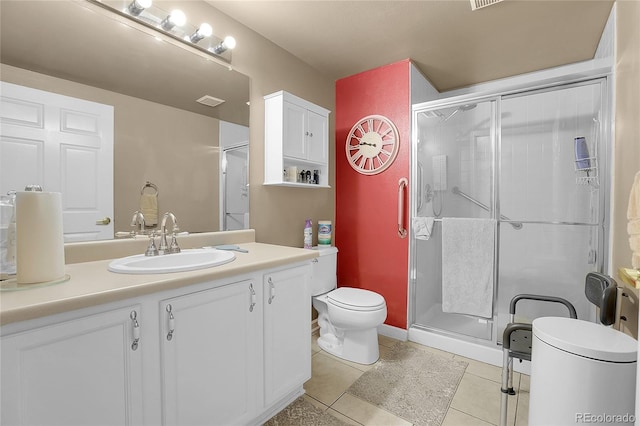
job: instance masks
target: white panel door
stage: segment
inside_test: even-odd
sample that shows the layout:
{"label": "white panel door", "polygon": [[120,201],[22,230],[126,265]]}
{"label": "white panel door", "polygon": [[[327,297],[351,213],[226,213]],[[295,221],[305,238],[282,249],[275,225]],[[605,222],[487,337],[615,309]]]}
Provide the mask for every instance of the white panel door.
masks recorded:
{"label": "white panel door", "polygon": [[8,83],[0,82],[0,194],[12,190],[23,190],[26,185],[33,184],[41,185],[45,191],[62,192],[65,241],[82,241],[113,238],[113,128],[113,107]]}
{"label": "white panel door", "polygon": [[283,153],[285,157],[291,157],[303,159],[307,158],[306,145],[306,135],[305,137],[307,111],[303,108],[285,101],[283,106],[284,108],[284,116]]}
{"label": "white panel door", "polygon": [[328,121],[327,117],[308,110],[308,118],[307,122],[308,126],[308,136],[307,140],[308,146],[308,160],[321,163],[328,163]]}

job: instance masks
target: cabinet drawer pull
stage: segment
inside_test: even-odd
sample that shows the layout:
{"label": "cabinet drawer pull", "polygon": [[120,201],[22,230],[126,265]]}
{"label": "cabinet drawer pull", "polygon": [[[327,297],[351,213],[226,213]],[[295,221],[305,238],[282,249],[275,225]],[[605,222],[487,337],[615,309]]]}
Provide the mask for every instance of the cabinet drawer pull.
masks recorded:
{"label": "cabinet drawer pull", "polygon": [[130,317],[132,321],[133,340],[132,342],[131,349],[135,351],[138,347],[139,346],[140,334],[140,328],[139,324],[137,320],[137,313],[135,310],[130,312]]}
{"label": "cabinet drawer pull", "polygon": [[169,329],[168,333],[166,337],[168,342],[169,341],[173,340],[172,339],[175,328],[175,320],[174,316],[172,312],[172,306],[173,305],[169,304],[166,306],[166,310],[169,314],[168,319],[168,325]]}
{"label": "cabinet drawer pull", "polygon": [[253,312],[254,307],[256,304],[256,294],[252,284],[251,283],[249,288],[250,290],[250,302],[249,311],[252,312]]}
{"label": "cabinet drawer pull", "polygon": [[268,302],[270,305],[275,298],[276,294],[275,290],[275,286],[273,282],[271,277],[268,278],[269,288],[269,297]]}

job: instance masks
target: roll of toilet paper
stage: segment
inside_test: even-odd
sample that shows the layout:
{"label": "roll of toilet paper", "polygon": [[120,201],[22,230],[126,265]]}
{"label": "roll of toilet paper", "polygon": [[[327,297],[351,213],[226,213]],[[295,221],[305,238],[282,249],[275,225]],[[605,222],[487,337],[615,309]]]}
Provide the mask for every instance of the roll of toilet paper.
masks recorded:
{"label": "roll of toilet paper", "polygon": [[33,191],[26,191],[16,193],[16,264],[17,272],[16,276],[18,284],[28,284],[39,283],[61,279],[65,274],[64,241],[63,235],[62,202],[61,193]]}

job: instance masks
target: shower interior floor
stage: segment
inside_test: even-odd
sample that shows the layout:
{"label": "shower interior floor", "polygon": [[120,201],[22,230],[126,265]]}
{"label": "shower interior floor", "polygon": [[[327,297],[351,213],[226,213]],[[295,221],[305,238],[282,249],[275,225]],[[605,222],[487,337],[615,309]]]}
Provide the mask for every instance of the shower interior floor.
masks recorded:
{"label": "shower interior floor", "polygon": [[439,303],[434,305],[425,313],[416,317],[416,325],[428,328],[440,330],[491,341],[492,337],[493,320],[485,319],[462,314],[446,313],[442,311],[442,305]]}

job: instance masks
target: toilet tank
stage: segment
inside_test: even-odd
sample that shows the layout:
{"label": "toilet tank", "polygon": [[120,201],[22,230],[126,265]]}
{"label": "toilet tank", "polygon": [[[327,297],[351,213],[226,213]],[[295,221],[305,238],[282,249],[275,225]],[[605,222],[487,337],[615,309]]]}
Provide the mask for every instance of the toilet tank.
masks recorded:
{"label": "toilet tank", "polygon": [[337,258],[338,248],[331,246],[327,247],[314,247],[313,249],[319,251],[319,257],[312,260],[311,295],[316,296],[331,291],[337,287]]}

